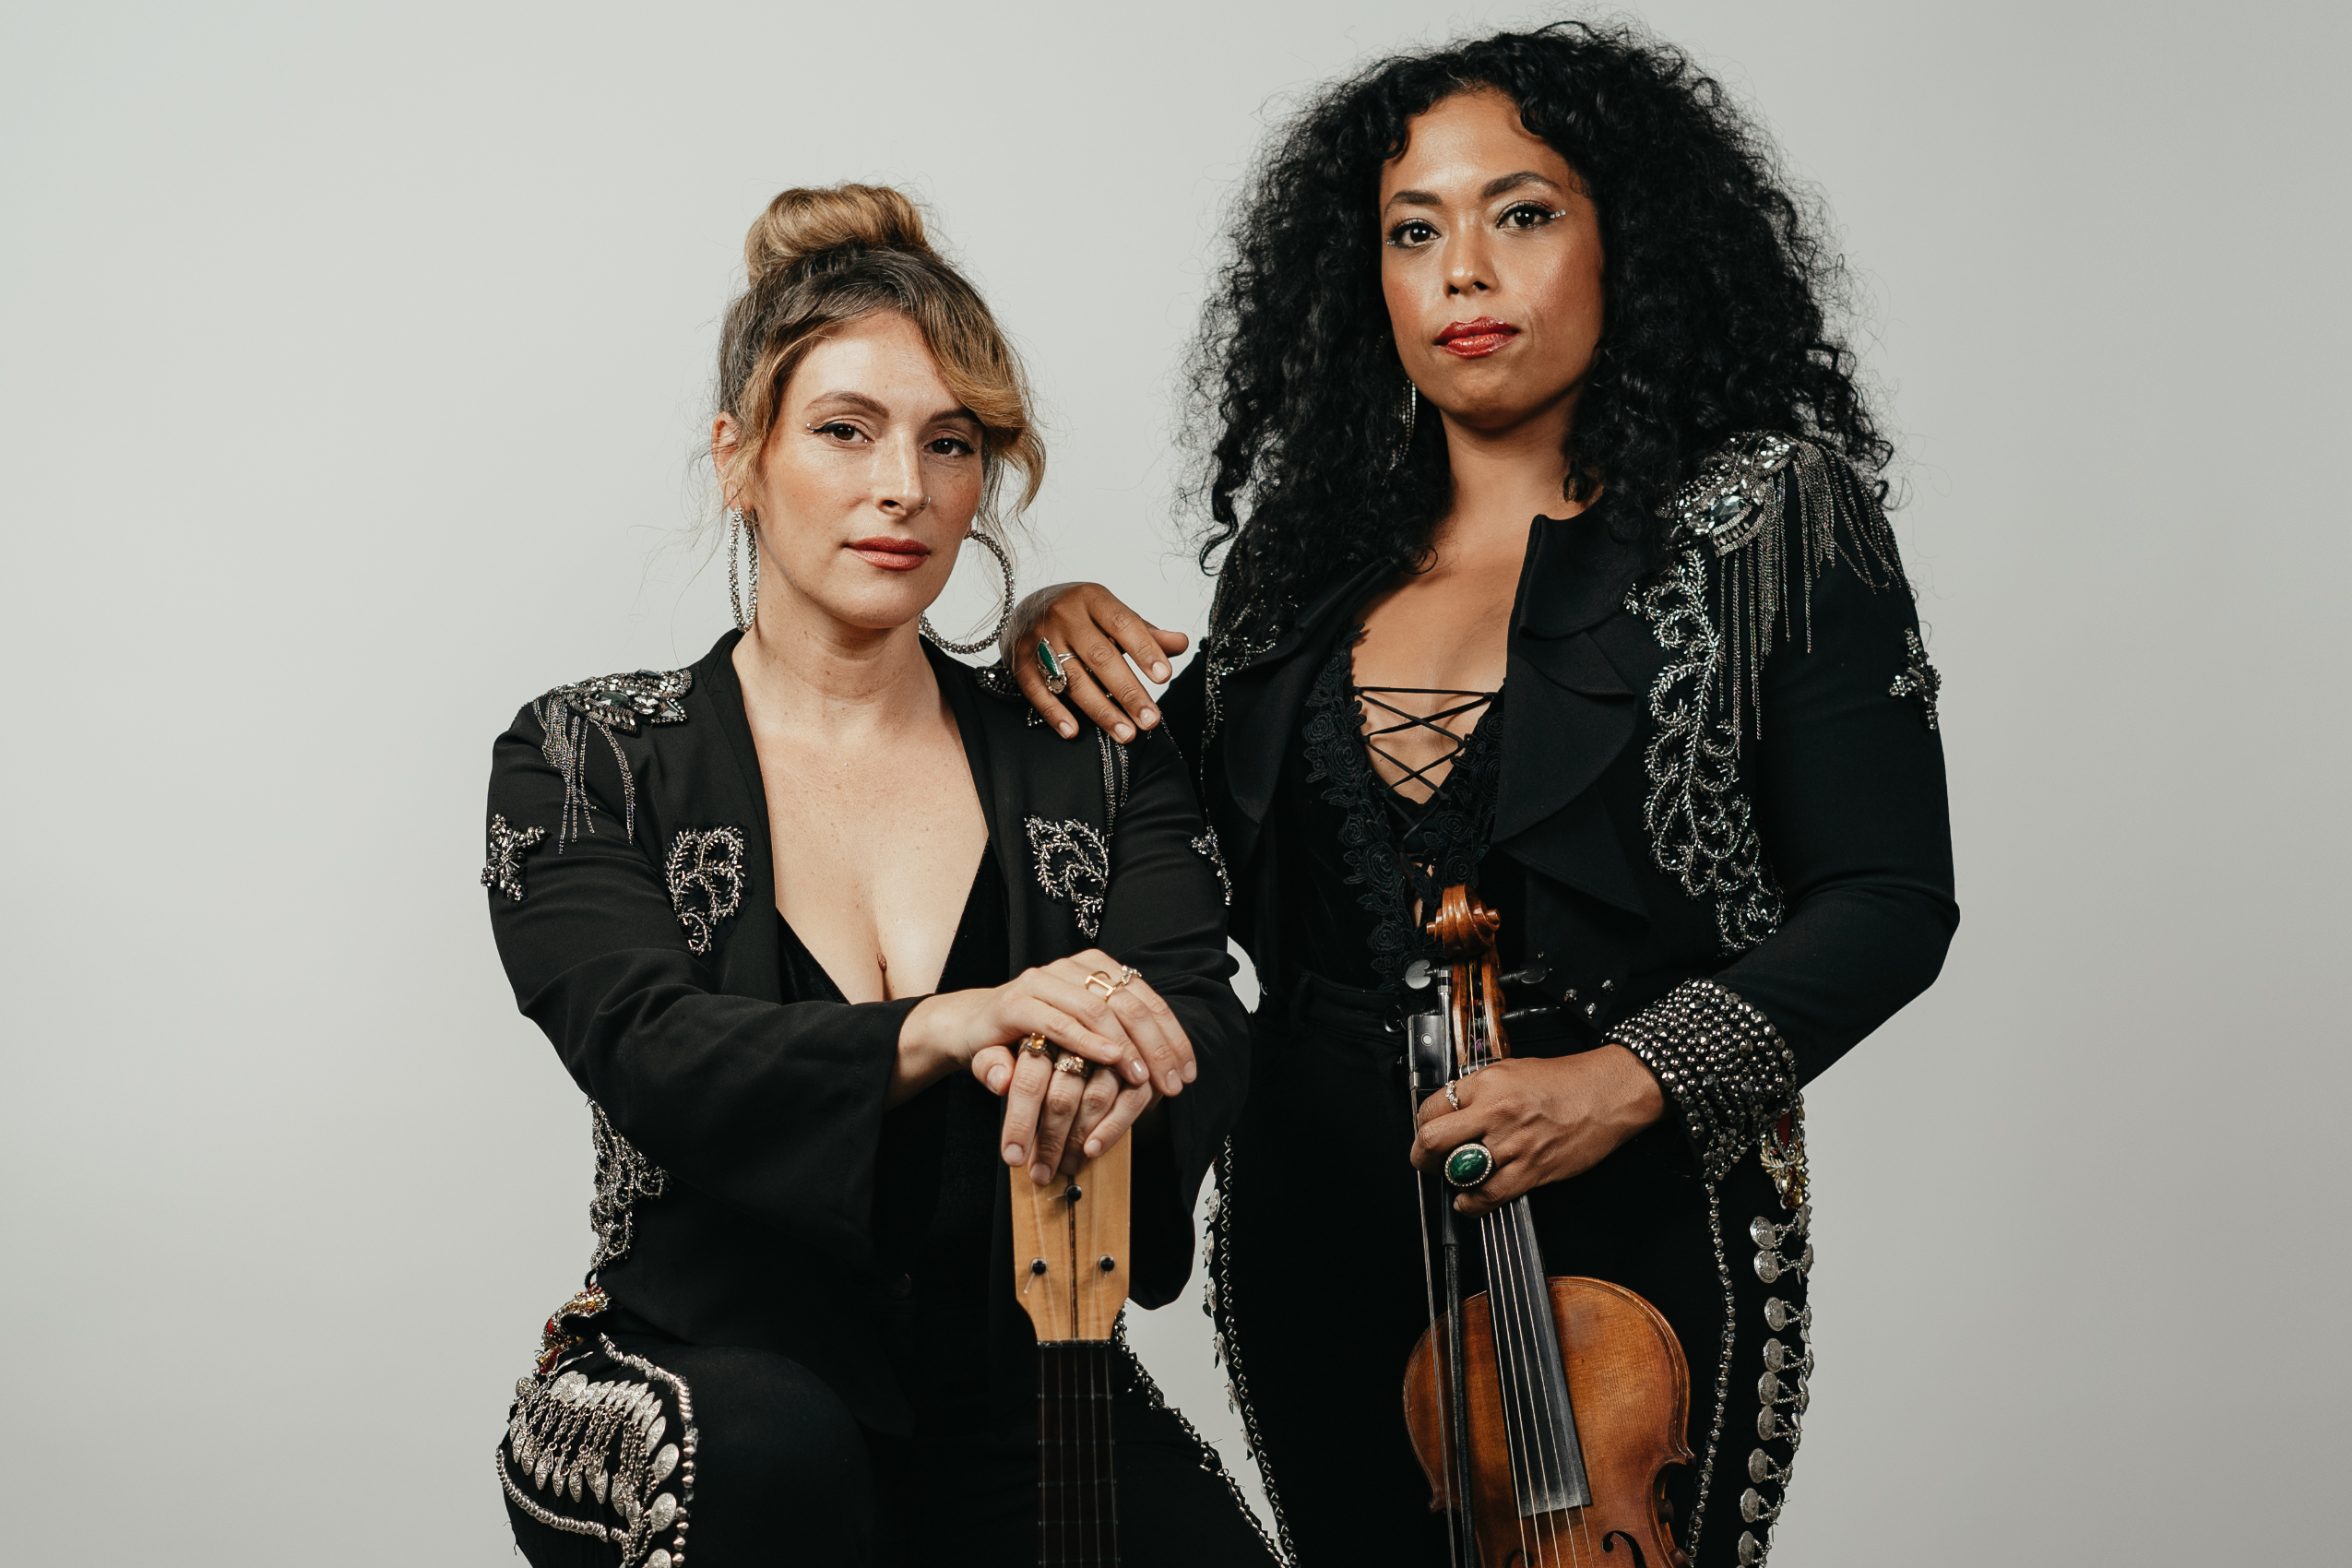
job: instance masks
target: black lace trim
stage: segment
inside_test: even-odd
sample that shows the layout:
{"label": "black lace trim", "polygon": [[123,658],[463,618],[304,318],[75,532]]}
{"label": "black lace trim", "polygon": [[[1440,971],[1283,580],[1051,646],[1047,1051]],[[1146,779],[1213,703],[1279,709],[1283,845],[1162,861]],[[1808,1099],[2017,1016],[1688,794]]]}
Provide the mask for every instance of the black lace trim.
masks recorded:
{"label": "black lace trim", "polygon": [[1372,768],[1363,742],[1363,712],[1352,690],[1352,654],[1357,636],[1343,639],[1308,695],[1302,735],[1309,783],[1329,781],[1322,798],[1345,813],[1341,837],[1348,885],[1363,887],[1356,901],[1376,920],[1370,940],[1373,970],[1383,990],[1396,987],[1408,962],[1436,953],[1413,915],[1416,906],[1433,908],[1444,886],[1475,881],[1491,833],[1499,781],[1502,697],[1499,692],[1457,754],[1451,773],[1426,803],[1414,808],[1384,785]]}

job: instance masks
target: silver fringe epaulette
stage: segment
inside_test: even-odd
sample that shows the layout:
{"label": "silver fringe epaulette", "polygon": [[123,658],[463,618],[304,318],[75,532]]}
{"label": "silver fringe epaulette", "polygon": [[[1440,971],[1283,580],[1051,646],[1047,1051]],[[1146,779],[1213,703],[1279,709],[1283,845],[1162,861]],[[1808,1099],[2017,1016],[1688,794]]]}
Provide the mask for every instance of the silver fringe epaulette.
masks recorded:
{"label": "silver fringe epaulette", "polygon": [[1657,863],[1691,897],[1713,902],[1724,951],[1743,952],[1776,931],[1785,903],[1765,858],[1740,765],[1744,741],[1763,731],[1762,669],[1766,656],[1782,642],[1812,648],[1812,589],[1835,561],[1842,560],[1874,591],[1903,582],[1895,542],[1875,493],[1840,457],[1800,438],[1768,432],[1737,435],[1708,458],[1661,514],[1676,525],[1667,564],[1629,591],[1626,609],[1644,617],[1667,658],[1646,698],[1656,733],[1646,752],[1645,820]]}
{"label": "silver fringe epaulette", "polygon": [[636,734],[642,725],[678,724],[687,718],[683,699],[692,688],[692,671],[639,671],[588,680],[552,689],[531,705],[543,731],[542,754],[564,779],[564,808],[557,837],[557,849],[594,828],[587,798],[585,737],[591,727],[603,734],[620,767],[624,801],[624,838],[634,839],[635,787],[632,770],[613,731]]}

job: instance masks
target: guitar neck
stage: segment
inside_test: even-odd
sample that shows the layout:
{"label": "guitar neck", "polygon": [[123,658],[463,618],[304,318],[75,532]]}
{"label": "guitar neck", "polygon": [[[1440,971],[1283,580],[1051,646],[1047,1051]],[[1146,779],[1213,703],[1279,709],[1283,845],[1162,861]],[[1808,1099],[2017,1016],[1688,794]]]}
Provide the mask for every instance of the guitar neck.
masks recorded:
{"label": "guitar neck", "polygon": [[1113,1336],[1128,1289],[1130,1143],[1123,1139],[1070,1178],[1039,1189],[1021,1169],[1010,1172],[1016,1290],[1039,1338],[1039,1562],[1046,1568],[1114,1568],[1119,1560],[1112,1432]]}
{"label": "guitar neck", "polygon": [[1112,1359],[1108,1342],[1075,1341],[1039,1346],[1040,1568],[1075,1568],[1118,1564],[1119,1551],[1111,1420]]}

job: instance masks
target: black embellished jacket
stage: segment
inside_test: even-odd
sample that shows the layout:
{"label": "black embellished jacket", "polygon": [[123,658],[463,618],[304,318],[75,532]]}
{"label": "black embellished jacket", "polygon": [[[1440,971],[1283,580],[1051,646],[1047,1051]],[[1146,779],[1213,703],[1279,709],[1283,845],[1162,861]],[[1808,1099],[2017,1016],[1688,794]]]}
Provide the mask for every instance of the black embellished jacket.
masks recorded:
{"label": "black embellished jacket", "polygon": [[[784,1002],[768,810],[731,655],[740,634],[731,633],[689,670],[614,676],[558,688],[524,707],[493,748],[486,885],[498,947],[522,1011],[542,1028],[591,1106],[597,1163],[595,1275],[620,1304],[680,1339],[774,1349],[811,1368],[872,1428],[903,1431],[908,1411],[889,1341],[903,1284],[878,1258],[873,1226],[885,1099],[901,1023],[918,997],[867,1004]],[[930,657],[958,725],[1004,885],[1013,972],[1097,945],[1140,970],[1177,1014],[1196,1051],[1199,1077],[1137,1136],[1133,1294],[1146,1307],[1173,1299],[1191,1270],[1193,1199],[1245,1092],[1247,1018],[1229,986],[1225,898],[1183,762],[1169,740],[1062,742],[1018,705],[984,691],[979,672],[933,651]],[[1009,1257],[1008,1200],[999,1190],[996,1253]],[[1014,1313],[1008,1264],[1001,1310]]]}
{"label": "black embellished jacket", "polygon": [[[1649,568],[1597,508],[1573,520],[1535,519],[1512,614],[1492,848],[1518,863],[1527,889],[1524,951],[1549,972],[1539,984],[1589,1039],[1622,1041],[1653,1068],[1676,1103],[1705,1175],[1715,1181],[1791,1106],[1800,1087],[1933,981],[1957,921],[1935,687],[1892,534],[1871,491],[1838,458],[1800,440],[1755,434],[1727,445],[1676,499],[1676,538],[1665,564]],[[1265,840],[1285,746],[1312,684],[1363,601],[1397,568],[1374,563],[1294,606],[1219,604],[1207,645],[1165,695],[1166,723],[1199,766],[1203,797],[1238,882],[1234,931],[1274,991],[1285,986],[1283,897]]]}

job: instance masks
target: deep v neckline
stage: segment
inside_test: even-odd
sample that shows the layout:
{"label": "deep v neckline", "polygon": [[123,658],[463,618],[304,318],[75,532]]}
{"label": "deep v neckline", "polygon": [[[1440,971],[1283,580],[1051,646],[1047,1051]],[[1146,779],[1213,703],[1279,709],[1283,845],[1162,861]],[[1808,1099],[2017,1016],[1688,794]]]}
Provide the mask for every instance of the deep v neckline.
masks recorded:
{"label": "deep v neckline", "polygon": [[[778,949],[787,991],[794,1000],[848,1003],[846,992],[813,953],[779,907],[776,911],[779,930]],[[945,983],[956,970],[958,960],[979,927],[986,894],[1002,877],[992,876],[994,845],[984,841],[940,975],[931,988],[932,994],[949,988]]]}

